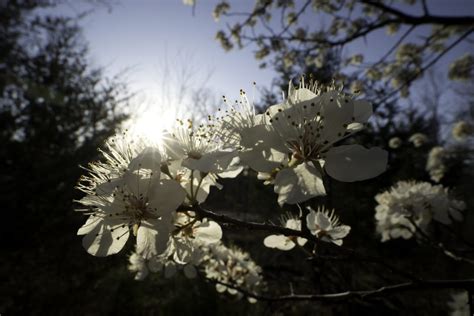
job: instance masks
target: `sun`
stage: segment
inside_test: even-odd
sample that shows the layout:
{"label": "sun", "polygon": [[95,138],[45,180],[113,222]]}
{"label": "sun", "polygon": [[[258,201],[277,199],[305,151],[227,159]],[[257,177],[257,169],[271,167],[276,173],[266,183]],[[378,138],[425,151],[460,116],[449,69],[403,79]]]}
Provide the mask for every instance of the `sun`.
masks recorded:
{"label": "sun", "polygon": [[148,143],[152,145],[161,146],[163,145],[163,137],[166,131],[168,131],[172,129],[176,122],[178,115],[175,109],[171,108],[167,109],[160,107],[149,107],[147,110],[141,111],[139,115],[132,119],[129,126],[129,132],[133,135],[141,138]]}

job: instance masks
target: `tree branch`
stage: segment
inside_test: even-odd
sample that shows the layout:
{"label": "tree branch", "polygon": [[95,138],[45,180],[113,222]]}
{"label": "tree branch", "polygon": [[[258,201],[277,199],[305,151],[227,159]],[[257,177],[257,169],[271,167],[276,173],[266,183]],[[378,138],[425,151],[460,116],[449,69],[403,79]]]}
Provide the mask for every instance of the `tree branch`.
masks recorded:
{"label": "tree branch", "polygon": [[361,0],[362,3],[375,7],[385,12],[395,16],[401,19],[403,23],[415,25],[428,24],[456,25],[474,25],[474,16],[449,16],[429,15],[426,10],[424,16],[414,16],[388,6],[384,4],[379,1],[369,0]]}

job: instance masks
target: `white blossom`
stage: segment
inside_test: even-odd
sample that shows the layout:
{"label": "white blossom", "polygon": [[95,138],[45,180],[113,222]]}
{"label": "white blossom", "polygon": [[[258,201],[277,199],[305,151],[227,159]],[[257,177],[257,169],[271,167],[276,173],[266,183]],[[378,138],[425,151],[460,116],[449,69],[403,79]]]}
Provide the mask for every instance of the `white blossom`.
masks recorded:
{"label": "white blossom", "polygon": [[243,148],[240,153],[242,161],[258,172],[268,173],[274,176],[274,191],[279,194],[278,200],[281,205],[285,203],[292,204],[303,202],[315,196],[326,194],[322,179],[323,169],[330,176],[340,181],[350,182],[364,180],[377,176],[386,169],[387,152],[379,148],[367,149],[359,145],[345,145],[335,146],[337,143],[363,128],[372,113],[372,106],[366,101],[353,100],[349,97],[335,90],[321,92],[315,83],[305,87],[304,82],[296,90],[290,82],[288,97],[283,103],[269,107],[261,124],[245,129],[241,133],[242,138],[240,143]]}
{"label": "white blossom", "polygon": [[219,224],[205,218],[202,220],[198,220],[193,216],[188,215],[184,213],[178,213],[174,224],[175,228],[173,235],[168,246],[167,254],[173,257],[174,261],[181,264],[186,264],[193,259],[196,260],[193,255],[201,246],[214,244],[220,241],[222,237],[222,230]]}
{"label": "white blossom", "polygon": [[323,241],[331,242],[339,246],[341,246],[343,242],[343,238],[349,234],[350,230],[350,226],[341,224],[338,217],[334,214],[334,210],[330,211],[323,209],[325,208],[319,209],[319,207],[317,212],[312,209],[313,208],[308,207],[310,211],[306,217],[307,226],[311,233]]}
{"label": "white blossom", "polygon": [[465,121],[459,121],[454,124],[454,125],[452,129],[452,135],[454,139],[458,141],[462,141],[466,139],[468,137],[472,135],[474,135],[474,128],[472,125]]}
{"label": "white blossom", "polygon": [[279,194],[278,202],[292,204],[303,202],[315,196],[326,194],[322,179],[323,171],[335,179],[348,182],[369,179],[385,171],[388,153],[378,148],[367,149],[359,145],[349,145],[333,146],[338,142],[363,128],[365,123],[372,113],[372,106],[366,101],[355,101],[335,90],[321,92],[315,83],[305,86],[303,81],[296,90],[290,82],[287,101],[271,106],[266,112],[262,123],[241,131],[241,143],[242,149],[240,155],[243,161],[256,171],[271,174],[274,178],[274,191]]}
{"label": "white blossom", "polygon": [[[160,172],[154,173],[149,170],[160,165],[161,157],[159,152],[146,148],[129,162],[128,166],[122,175],[96,187],[95,192],[87,195],[78,202],[84,207],[77,210],[89,215],[88,221],[78,230],[78,235],[85,235],[83,239],[83,246],[91,254],[97,256],[106,256],[117,253],[122,249],[129,237],[131,230],[137,238],[137,252],[146,259],[163,252],[166,248],[171,230],[174,211],[183,203],[185,195],[184,191],[176,181],[160,178]],[[106,189],[101,187],[106,184]]]}
{"label": "white blossom", "polygon": [[123,133],[110,138],[105,142],[105,149],[98,149],[102,156],[102,161],[98,161],[89,163],[88,167],[82,167],[89,173],[85,175],[82,175],[78,184],[77,188],[87,194],[95,194],[97,188],[102,193],[111,193],[115,185],[110,185],[112,181],[122,177],[124,173],[128,171],[130,162],[141,152],[147,147],[143,140],[139,139],[132,139],[127,133]]}
{"label": "white blossom", "polygon": [[[251,293],[258,293],[263,285],[263,280],[261,275],[262,269],[250,258],[249,254],[236,247],[227,247],[221,243],[217,243],[206,247],[207,255],[203,262],[205,275],[209,279],[217,281],[216,286],[217,292],[222,293],[226,292],[232,295],[243,296],[235,287]],[[257,302],[254,298],[248,297],[249,302],[253,303]]]}
{"label": "white blossom", "polygon": [[427,182],[400,181],[388,190],[375,196],[377,202],[375,218],[377,223],[376,229],[381,236],[382,241],[386,241],[390,239],[399,238],[410,239],[414,234],[417,227],[426,233],[432,220],[445,224],[451,224],[453,220],[460,220],[463,218],[461,211],[465,209],[464,202],[450,198],[448,190],[441,185],[432,185]]}
{"label": "white blossom", "polygon": [[[268,235],[264,240],[264,245],[269,248],[274,248],[285,251],[293,249],[296,245],[303,246],[308,241],[304,238],[295,236],[275,235]],[[285,227],[294,230],[301,231],[301,220],[295,218],[289,217],[285,222]]]}
{"label": "white blossom", "polygon": [[420,133],[416,133],[411,136],[410,137],[408,140],[410,142],[416,147],[420,147],[424,145],[428,140],[427,136],[424,134]]}
{"label": "white blossom", "polygon": [[474,55],[467,53],[455,60],[451,63],[449,68],[448,77],[452,80],[466,81],[472,78],[474,73]]}
{"label": "white blossom", "polygon": [[392,137],[389,141],[388,146],[389,144],[389,147],[393,149],[397,149],[401,146],[402,142],[402,140],[398,137]]}
{"label": "white blossom", "polygon": [[469,310],[469,298],[468,293],[467,291],[463,291],[451,295],[452,300],[448,302],[448,306],[450,307],[451,311],[450,315],[453,316],[468,316],[470,315]]}
{"label": "white blossom", "polygon": [[229,104],[224,96],[224,101],[227,106],[227,108],[223,114],[215,118],[211,117],[208,118],[212,121],[214,118],[215,122],[213,131],[217,136],[226,146],[237,147],[241,145],[242,133],[251,128],[257,125],[262,124],[263,120],[263,114],[256,114],[256,110],[252,102],[249,101],[245,91],[240,90],[240,101],[236,100],[234,104]]}
{"label": "white blossom", "polygon": [[136,252],[133,252],[129,257],[129,263],[128,267],[129,271],[134,272],[136,273],[135,278],[135,280],[143,280],[148,276],[149,272],[149,270],[147,266],[147,260]]}
{"label": "white blossom", "polygon": [[178,120],[178,126],[175,128],[164,137],[164,147],[167,160],[176,160],[181,162],[182,166],[191,170],[195,170],[206,173],[218,173],[225,172],[233,160],[237,155],[235,151],[223,148],[223,144],[216,136],[211,126],[201,125],[196,128],[190,119],[186,122]]}
{"label": "white blossom", "polygon": [[436,182],[440,182],[444,175],[446,171],[446,167],[444,163],[445,158],[446,154],[446,150],[440,146],[435,146],[429,152],[427,161],[426,165],[426,169],[430,175],[431,179]]}

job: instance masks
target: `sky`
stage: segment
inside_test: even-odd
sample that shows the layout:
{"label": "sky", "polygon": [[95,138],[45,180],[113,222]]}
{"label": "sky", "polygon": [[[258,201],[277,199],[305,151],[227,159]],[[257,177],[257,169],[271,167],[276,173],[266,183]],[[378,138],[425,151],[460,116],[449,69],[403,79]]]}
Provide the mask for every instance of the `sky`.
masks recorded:
{"label": "sky", "polygon": [[[127,69],[126,77],[131,89],[140,95],[136,102],[145,105],[139,110],[149,117],[163,116],[163,110],[155,108],[158,103],[174,103],[177,97],[163,99],[166,90],[163,86],[166,81],[176,84],[183,76],[187,78],[186,84],[195,87],[206,87],[219,96],[224,95],[233,100],[239,95],[239,89],[251,90],[254,81],[259,85],[269,87],[274,75],[272,69],[259,69],[251,47],[240,50],[224,51],[214,37],[217,30],[225,27],[226,20],[216,22],[211,15],[217,0],[197,0],[193,15],[192,7],[184,5],[181,0],[120,0],[115,3],[110,10],[104,6],[94,6],[94,10],[81,21],[85,39],[89,42],[91,59],[96,66],[105,66],[106,74],[111,76]],[[397,36],[389,37],[382,30],[345,48],[345,54],[350,55],[363,52],[367,60],[375,60],[386,52],[387,48],[397,40]],[[428,4],[432,14],[448,14],[453,15],[474,14],[474,0],[428,0]],[[61,14],[75,14],[92,9],[90,2],[78,1],[68,1],[54,10]],[[253,0],[230,1],[235,11],[248,11],[254,4]],[[441,60],[440,67],[446,67],[450,60],[469,49],[465,44]],[[303,23],[314,24],[314,15],[306,15]],[[414,8],[413,14],[421,13],[421,8]],[[164,115],[170,122],[174,115]],[[255,98],[259,97],[255,91]]]}

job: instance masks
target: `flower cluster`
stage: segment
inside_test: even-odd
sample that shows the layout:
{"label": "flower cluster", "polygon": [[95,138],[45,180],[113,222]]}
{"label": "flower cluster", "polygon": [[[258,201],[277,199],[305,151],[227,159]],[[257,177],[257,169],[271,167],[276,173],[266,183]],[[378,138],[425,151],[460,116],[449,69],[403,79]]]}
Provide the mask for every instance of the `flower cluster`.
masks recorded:
{"label": "flower cluster", "polygon": [[[379,148],[367,148],[347,141],[350,136],[364,128],[372,112],[372,106],[366,101],[354,99],[334,87],[320,87],[315,83],[305,84],[304,77],[297,89],[290,83],[287,97],[282,103],[271,106],[260,115],[241,89],[240,102],[230,105],[216,116],[209,116],[206,123],[195,125],[193,121],[177,120],[175,128],[165,131],[160,144],[153,144],[140,140],[133,140],[126,134],[110,139],[105,145],[101,161],[89,164],[86,175],[82,176],[77,187],[86,195],[78,201],[78,210],[87,216],[86,223],[76,232],[83,237],[83,245],[89,254],[102,257],[116,254],[122,250],[129,239],[134,239],[135,251],[130,257],[129,269],[136,272],[136,279],[143,279],[151,272],[163,272],[166,278],[181,270],[189,277],[196,277],[201,269],[206,277],[215,281],[217,291],[241,295],[236,288],[253,293],[263,284],[260,267],[239,249],[226,247],[221,243],[222,229],[218,223],[205,217],[205,212],[196,206],[205,202],[212,187],[221,188],[219,177],[235,178],[246,167],[258,172],[258,178],[273,186],[280,205],[302,203],[314,197],[326,194],[324,179],[326,174],[337,180],[348,182],[364,180],[377,176],[385,170],[387,162],[387,152]],[[323,209],[316,211],[310,209],[305,221],[307,230],[318,239],[340,245],[350,229],[349,225],[341,225],[336,215]],[[268,247],[289,250],[308,241],[304,238],[270,234],[263,243]],[[290,218],[284,221],[285,228],[301,231],[301,218]]]}
{"label": "flower cluster", "polygon": [[[372,104],[361,100],[355,100],[332,87],[323,89],[315,83],[305,84],[303,78],[298,89],[290,81],[288,96],[282,103],[270,106],[263,115],[255,115],[251,106],[244,110],[245,115],[238,111],[232,111],[221,119],[220,129],[225,130],[231,126],[238,135],[239,155],[242,162],[261,174],[261,178],[274,185],[274,191],[279,195],[278,199],[279,205],[301,203],[314,197],[326,194],[323,178],[324,173],[337,180],[347,182],[364,180],[377,176],[385,170],[387,162],[387,152],[379,148],[367,149],[357,144],[342,144],[343,140],[363,129],[372,112]],[[253,117],[251,124],[244,125],[236,123],[241,121],[241,117]]]}
{"label": "flower cluster", "polygon": [[414,236],[418,229],[427,233],[430,224],[433,220],[443,224],[450,224],[454,220],[462,220],[462,212],[465,208],[464,202],[450,198],[447,189],[440,185],[432,185],[426,182],[400,181],[389,190],[379,194],[375,198],[378,203],[375,216],[377,232],[381,235],[381,240],[385,241],[396,238],[400,238],[408,239]]}
{"label": "flower cluster", "polygon": [[[264,285],[261,274],[261,268],[250,258],[249,254],[236,247],[227,247],[221,243],[217,243],[205,248],[207,255],[204,259],[205,265],[205,274],[207,278],[216,282],[216,290],[220,293],[228,292],[228,294],[242,296],[242,293],[236,289],[241,289],[248,293],[258,294]],[[253,303],[257,301],[251,297],[247,297],[249,302]]]}

